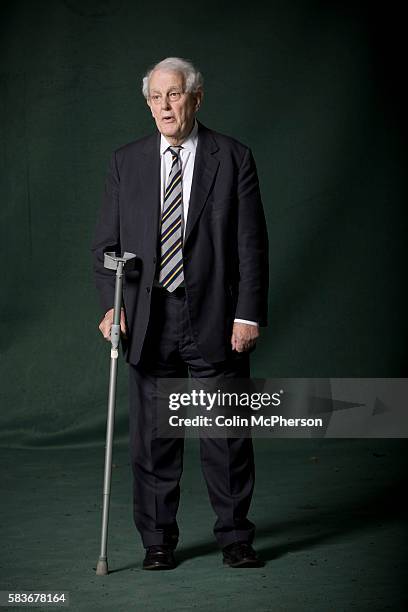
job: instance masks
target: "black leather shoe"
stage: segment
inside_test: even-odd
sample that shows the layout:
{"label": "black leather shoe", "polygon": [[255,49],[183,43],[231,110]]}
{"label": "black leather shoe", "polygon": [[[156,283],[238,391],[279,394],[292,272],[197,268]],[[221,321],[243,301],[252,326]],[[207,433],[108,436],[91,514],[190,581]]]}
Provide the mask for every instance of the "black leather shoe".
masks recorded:
{"label": "black leather shoe", "polygon": [[143,569],[148,570],[168,570],[176,568],[176,563],[173,551],[170,547],[162,545],[155,545],[147,548],[145,558],[143,562]]}
{"label": "black leather shoe", "polygon": [[258,556],[256,552],[248,542],[235,542],[222,549],[223,555],[223,564],[235,568],[242,568],[263,567],[264,563]]}

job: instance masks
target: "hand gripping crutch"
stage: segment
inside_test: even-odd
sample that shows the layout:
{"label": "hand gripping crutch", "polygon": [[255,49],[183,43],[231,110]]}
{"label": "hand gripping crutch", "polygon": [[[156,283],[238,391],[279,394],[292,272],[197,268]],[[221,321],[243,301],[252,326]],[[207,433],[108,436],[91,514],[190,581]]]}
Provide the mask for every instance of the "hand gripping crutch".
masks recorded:
{"label": "hand gripping crutch", "polygon": [[116,275],[114,309],[113,324],[111,328],[111,355],[107,421],[105,455],[102,522],[100,554],[96,569],[96,575],[102,576],[108,574],[107,551],[107,541],[110,495],[111,485],[112,455],[114,420],[116,393],[118,350],[120,338],[120,322],[122,299],[122,287],[123,273],[125,266],[131,267],[130,261],[134,264],[136,255],[132,253],[126,252],[122,256],[118,256],[113,252],[106,252],[104,255],[104,267],[109,269],[116,270]]}

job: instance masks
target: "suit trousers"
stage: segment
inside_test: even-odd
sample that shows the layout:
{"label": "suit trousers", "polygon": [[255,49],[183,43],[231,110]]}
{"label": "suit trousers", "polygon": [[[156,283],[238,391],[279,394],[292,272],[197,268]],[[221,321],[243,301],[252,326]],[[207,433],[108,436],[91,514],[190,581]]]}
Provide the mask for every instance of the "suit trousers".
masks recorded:
{"label": "suit trousers", "polygon": [[[133,505],[135,525],[140,533],[144,547],[164,544],[175,548],[178,542],[179,530],[176,517],[180,498],[180,482],[183,466],[184,437],[173,438],[156,436],[154,412],[156,388],[159,378],[204,378],[208,377],[233,378],[249,378],[249,354],[232,352],[227,361],[211,365],[202,358],[192,333],[184,288],[178,288],[173,294],[159,288],[153,288],[150,319],[139,365],[129,364],[129,415],[130,457],[133,475]],[[236,438],[211,438],[202,436],[200,440],[200,454],[201,464],[211,503],[217,517],[214,528],[214,535],[221,548],[235,541],[253,542],[255,526],[247,518],[254,486],[255,475],[252,439],[248,437]]]}

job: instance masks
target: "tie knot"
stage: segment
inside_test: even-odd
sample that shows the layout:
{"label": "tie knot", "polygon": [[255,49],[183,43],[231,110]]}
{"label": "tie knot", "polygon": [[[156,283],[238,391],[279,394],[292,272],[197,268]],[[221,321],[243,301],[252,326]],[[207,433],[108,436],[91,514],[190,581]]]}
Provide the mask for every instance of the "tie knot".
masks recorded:
{"label": "tie knot", "polygon": [[168,149],[171,153],[173,157],[174,158],[178,158],[179,156],[180,151],[182,147],[183,146],[179,145],[177,146],[169,147],[169,149]]}

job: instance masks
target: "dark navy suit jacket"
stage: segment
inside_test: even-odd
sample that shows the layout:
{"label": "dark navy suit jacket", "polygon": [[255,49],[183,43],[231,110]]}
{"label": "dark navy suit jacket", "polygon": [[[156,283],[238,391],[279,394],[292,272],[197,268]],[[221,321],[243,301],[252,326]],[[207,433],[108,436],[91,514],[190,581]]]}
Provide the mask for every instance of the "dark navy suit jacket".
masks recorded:
{"label": "dark navy suit jacket", "polygon": [[[198,122],[198,140],[183,250],[184,279],[193,334],[203,357],[210,363],[224,361],[231,350],[230,341],[234,317],[258,322],[262,326],[267,325],[268,281],[268,239],[255,162],[249,148],[232,138],[210,130]],[[125,359],[136,366],[139,360],[149,320],[152,288],[157,266],[160,213],[160,132],[156,133],[121,147],[113,153],[106,182],[104,196],[92,247],[95,277],[103,314],[114,305],[115,272],[102,267],[104,251],[132,252],[137,255],[136,269],[125,274],[123,296],[129,335],[125,348]]]}

